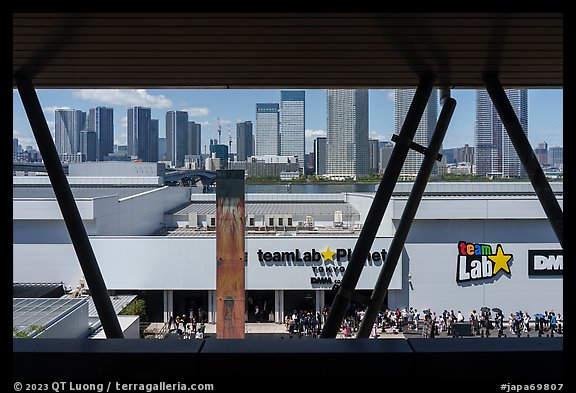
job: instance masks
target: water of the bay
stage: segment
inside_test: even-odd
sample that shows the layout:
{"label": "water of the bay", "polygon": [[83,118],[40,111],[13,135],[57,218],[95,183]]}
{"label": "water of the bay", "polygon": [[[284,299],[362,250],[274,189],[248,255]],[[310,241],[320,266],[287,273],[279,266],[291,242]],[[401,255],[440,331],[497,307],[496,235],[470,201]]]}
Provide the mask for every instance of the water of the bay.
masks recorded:
{"label": "water of the bay", "polygon": [[308,183],[298,183],[286,184],[279,183],[277,184],[245,184],[245,193],[292,193],[296,194],[301,193],[333,193],[356,192],[375,192],[379,184],[361,183],[330,184]]}

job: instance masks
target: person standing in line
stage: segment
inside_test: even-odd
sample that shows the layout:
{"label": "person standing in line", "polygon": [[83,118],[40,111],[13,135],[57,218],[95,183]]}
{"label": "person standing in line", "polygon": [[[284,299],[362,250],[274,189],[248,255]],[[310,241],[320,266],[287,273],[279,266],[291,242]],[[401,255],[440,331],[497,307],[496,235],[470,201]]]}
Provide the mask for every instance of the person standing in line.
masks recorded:
{"label": "person standing in line", "polygon": [[550,320],[550,328],[551,332],[556,332],[557,324],[557,318],[553,310],[550,314],[551,315]]}
{"label": "person standing in line", "polygon": [[530,316],[527,311],[524,315],[523,324],[523,332],[529,332],[530,330],[529,324],[530,322]]}
{"label": "person standing in line", "polygon": [[445,321],[443,316],[442,314],[438,320],[438,332],[439,334],[443,332],[444,328]]}
{"label": "person standing in line", "polygon": [[187,334],[187,318],[185,314],[183,314],[181,318],[183,327],[183,333],[185,337]]}
{"label": "person standing in line", "polygon": [[464,321],[464,317],[460,310],[459,310],[457,314],[457,322],[459,322],[459,323]]}
{"label": "person standing in line", "polygon": [[181,320],[179,315],[177,315],[175,319],[175,329],[176,333],[181,334],[180,325]]}
{"label": "person standing in line", "polygon": [[513,334],[515,333],[514,328],[515,321],[515,317],[513,313],[511,313],[509,317],[509,330],[511,334]]}

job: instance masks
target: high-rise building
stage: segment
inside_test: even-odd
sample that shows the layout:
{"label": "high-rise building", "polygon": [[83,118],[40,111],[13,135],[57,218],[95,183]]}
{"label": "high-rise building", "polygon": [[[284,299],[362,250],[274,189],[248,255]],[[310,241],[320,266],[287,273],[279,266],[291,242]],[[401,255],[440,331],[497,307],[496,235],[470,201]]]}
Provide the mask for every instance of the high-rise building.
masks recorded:
{"label": "high-rise building", "polygon": [[193,121],[188,121],[188,142],[187,155],[201,155],[201,124]]}
{"label": "high-rise building", "polygon": [[80,110],[70,109],[57,109],[55,112],[55,143],[58,154],[74,154],[80,152],[80,131],[85,129],[86,121],[86,113]]}
{"label": "high-rise building", "polygon": [[159,156],[158,157],[159,125],[159,119],[151,119],[149,128],[150,132],[149,137],[149,144],[146,153],[146,159],[142,159],[142,161],[149,162],[158,162]]}
{"label": "high-rise building", "polygon": [[456,159],[458,163],[466,162],[467,163],[473,164],[474,162],[474,147],[467,145],[469,144],[464,144],[464,146],[456,149]]}
{"label": "high-rise building", "polygon": [[297,156],[301,167],[304,168],[305,162],[304,158],[305,148],[305,91],[301,90],[295,90],[285,91],[281,91],[280,116],[280,154],[284,156]]}
{"label": "high-rise building", "polygon": [[332,178],[357,178],[368,175],[369,171],[368,124],[368,90],[334,89],[327,89],[327,129],[327,157],[326,174]]}
{"label": "high-rise building", "polygon": [[391,156],[392,152],[394,148],[394,144],[390,141],[380,141],[379,144],[379,173],[384,173],[385,170]]}
{"label": "high-rise building", "polygon": [[448,149],[443,149],[442,154],[446,164],[458,163],[457,154],[458,148],[446,148]]}
{"label": "high-rise building", "polygon": [[[89,110],[87,129],[96,132],[97,142],[96,160],[102,161],[107,154],[114,152],[114,127],[113,108],[105,107],[97,107]],[[91,161],[88,157],[86,161]]]}
{"label": "high-rise building", "polygon": [[534,153],[535,153],[537,159],[541,166],[548,165],[549,162],[548,157],[548,146],[546,142],[542,143],[539,143],[536,149],[534,149]]}
{"label": "high-rise building", "polygon": [[127,110],[127,137],[128,155],[137,157],[141,159],[146,149],[146,145],[148,144],[150,131],[151,109],[143,107],[136,106]]}
{"label": "high-rise building", "polygon": [[[476,119],[474,141],[475,139],[475,170],[477,175],[511,178],[524,178],[526,175],[518,156],[494,107],[486,90],[477,90],[476,97]],[[526,136],[528,132],[528,109],[527,90],[507,89],[506,93]]]}
{"label": "high-rise building", "polygon": [[550,165],[554,166],[558,166],[563,164],[563,147],[555,146],[557,147],[550,147],[548,153],[548,157]]}
{"label": "high-rise building", "polygon": [[319,176],[320,175],[325,175],[326,173],[327,144],[327,137],[317,137],[314,141],[314,145],[315,175]]}
{"label": "high-rise building", "polygon": [[13,153],[19,153],[21,150],[21,146],[20,146],[18,138],[13,138]]}
{"label": "high-rise building", "polygon": [[253,126],[251,121],[245,121],[236,124],[237,130],[237,161],[246,161],[247,157],[254,156],[254,145]]}
{"label": "high-rise building", "polygon": [[[412,142],[417,143],[425,147],[427,147],[431,139],[436,126],[438,114],[438,93],[436,89],[433,89],[426,107]],[[415,93],[415,89],[399,89],[395,91],[395,134],[399,134],[413,99]],[[424,157],[423,154],[410,149],[406,158],[405,162],[401,171],[401,175],[411,177],[415,177],[419,170]],[[438,174],[437,161],[432,170],[431,174]]]}
{"label": "high-rise building", "polygon": [[222,144],[218,144],[218,139],[210,139],[210,154],[215,156],[215,158],[219,159],[219,169],[228,169],[228,161],[229,159],[228,154],[229,148],[228,150],[228,145]]}
{"label": "high-rise building", "polygon": [[378,173],[379,167],[379,141],[376,139],[369,139],[369,172],[372,173]]}
{"label": "high-rise building", "polygon": [[97,133],[92,130],[82,130],[80,133],[80,152],[85,155],[85,161],[97,161],[98,142]]}
{"label": "high-rise building", "polygon": [[189,154],[188,151],[188,130],[189,128],[188,113],[187,111],[168,111],[166,114],[166,140],[167,160],[171,162],[172,166],[179,168],[184,167],[184,163],[185,155]]}
{"label": "high-rise building", "polygon": [[255,144],[255,155],[261,156],[264,155],[280,155],[280,128],[279,103],[256,103],[256,132],[254,136]]}
{"label": "high-rise building", "polygon": [[157,119],[151,119],[151,108],[136,106],[127,110],[127,137],[128,155],[136,157],[144,162],[158,162],[158,141],[159,123]]}
{"label": "high-rise building", "polygon": [[159,161],[166,161],[166,139],[165,137],[163,138],[158,138],[158,157]]}
{"label": "high-rise building", "polygon": [[311,175],[315,174],[315,163],[314,152],[310,152],[305,154],[305,160],[306,162],[304,175]]}

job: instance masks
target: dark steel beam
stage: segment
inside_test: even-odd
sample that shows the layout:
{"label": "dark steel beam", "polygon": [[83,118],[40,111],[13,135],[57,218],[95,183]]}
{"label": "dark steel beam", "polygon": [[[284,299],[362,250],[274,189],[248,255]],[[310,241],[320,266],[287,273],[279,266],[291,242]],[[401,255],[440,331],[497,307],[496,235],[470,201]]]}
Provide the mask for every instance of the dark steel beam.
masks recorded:
{"label": "dark steel beam", "polygon": [[31,80],[27,75],[15,74],[14,78],[36,141],[43,160],[72,243],[88,286],[101,322],[107,338],[120,338],[124,337],[91,245],[61,163],[35,90]]}
{"label": "dark steel beam", "polygon": [[351,294],[355,289],[368,254],[372,245],[409,150],[411,144],[431,94],[436,76],[429,74],[422,77],[414,95],[413,99],[398,137],[398,141],[395,145],[368,213],[337,293],[332,304],[320,338],[335,338],[350,301]]}
{"label": "dark steel beam", "polygon": [[443,106],[430,142],[425,152],[423,160],[411,191],[382,268],[357,333],[356,338],[368,338],[375,322],[380,308],[386,295],[392,277],[403,249],[415,216],[443,141],[457,102],[452,98],[445,98],[443,102]]}
{"label": "dark steel beam", "polygon": [[496,74],[491,73],[483,75],[483,81],[494,106],[497,111],[510,139],[527,174],[530,180],[560,244],[563,248],[563,213],[561,208],[539,163],[524,131]]}

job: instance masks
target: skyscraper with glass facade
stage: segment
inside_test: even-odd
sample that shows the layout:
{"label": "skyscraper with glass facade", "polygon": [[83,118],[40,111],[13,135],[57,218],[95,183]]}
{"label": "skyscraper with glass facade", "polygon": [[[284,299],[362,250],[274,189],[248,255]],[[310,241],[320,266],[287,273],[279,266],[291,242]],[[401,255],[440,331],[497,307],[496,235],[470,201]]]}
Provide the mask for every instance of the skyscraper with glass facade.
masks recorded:
{"label": "skyscraper with glass facade", "polygon": [[159,130],[158,119],[151,119],[151,108],[136,106],[127,110],[127,148],[129,156],[135,156],[144,162],[158,162],[158,134]]}
{"label": "skyscraper with glass facade", "polygon": [[102,161],[106,155],[114,152],[114,127],[113,108],[105,107],[97,107],[89,110],[89,119],[87,129],[96,132],[96,160]]}
{"label": "skyscraper with glass facade", "polygon": [[[412,142],[418,143],[426,148],[430,141],[437,123],[438,111],[438,93],[436,89],[433,89],[426,107]],[[399,134],[413,99],[415,93],[415,89],[399,89],[395,91],[395,134]],[[415,177],[419,170],[424,157],[421,153],[415,151],[410,149],[400,174],[407,177]],[[432,170],[432,174],[438,174],[437,161]]]}
{"label": "skyscraper with glass facade", "polygon": [[280,155],[280,127],[279,103],[256,103],[256,132],[254,137],[255,141],[255,155]]}
{"label": "skyscraper with glass facade", "polygon": [[85,129],[86,121],[86,113],[80,110],[72,109],[57,109],[55,112],[55,143],[58,154],[74,154],[80,152],[80,132]]}
{"label": "skyscraper with glass facade", "polygon": [[188,112],[184,111],[168,111],[166,114],[166,138],[167,160],[171,161],[171,165],[178,168],[184,167],[184,163],[185,155],[188,154],[188,139],[189,129]]}
{"label": "skyscraper with glass facade", "polygon": [[246,161],[248,156],[249,157],[254,155],[254,148],[253,125],[251,121],[245,121],[236,124],[237,132],[237,161]]}
{"label": "skyscraper with glass facade", "polygon": [[301,168],[304,168],[305,138],[305,91],[281,91],[280,116],[280,155],[285,156],[294,156],[298,157],[298,161]]}
{"label": "skyscraper with glass facade", "polygon": [[[486,90],[478,90],[476,94],[476,121],[474,133],[475,150],[474,161],[475,174],[483,176],[489,176],[509,178],[525,178],[526,174],[520,162],[519,158],[495,109]],[[528,104],[527,89],[507,89],[505,91],[526,135],[528,131]]]}
{"label": "skyscraper with glass facade", "polygon": [[336,89],[327,89],[327,146],[326,175],[332,178],[352,178],[356,179],[368,175],[369,171],[368,120],[368,90]]}
{"label": "skyscraper with glass facade", "polygon": [[188,121],[188,146],[186,154],[191,155],[201,155],[201,124],[193,121]]}

